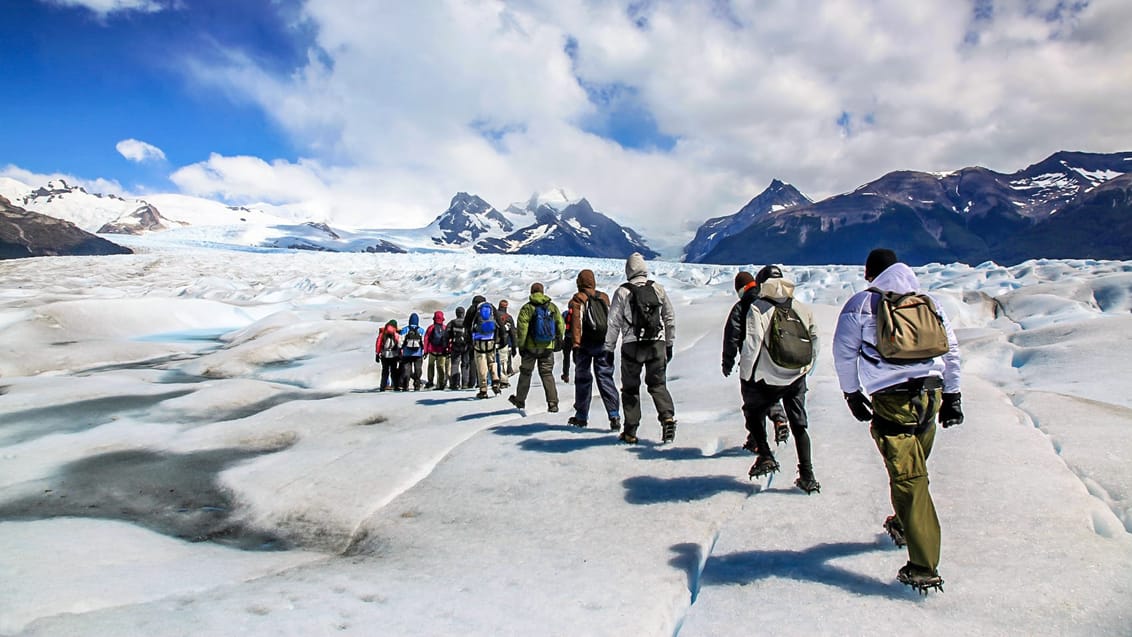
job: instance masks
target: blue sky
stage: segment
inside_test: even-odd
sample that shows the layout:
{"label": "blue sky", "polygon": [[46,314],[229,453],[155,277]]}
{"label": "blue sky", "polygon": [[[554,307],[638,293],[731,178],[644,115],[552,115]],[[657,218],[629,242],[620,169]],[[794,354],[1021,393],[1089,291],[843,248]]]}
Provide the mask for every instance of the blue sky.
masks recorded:
{"label": "blue sky", "polygon": [[678,234],[712,216],[733,213],[777,177],[815,198],[837,194],[897,169],[943,171],[976,164],[1010,173],[1061,149],[1106,152],[1132,149],[1132,120],[1125,115],[1132,98],[1132,6],[1119,0],[947,0],[843,0],[806,3],[737,0],[667,1],[452,0],[445,2],[314,0],[9,0],[0,5],[0,71],[9,88],[0,104],[0,175],[31,183],[62,176],[95,189],[129,195],[174,191],[239,204],[271,203],[342,225],[420,226],[442,211],[456,191],[474,192],[499,207],[555,186],[589,197],[596,208],[637,227]]}
{"label": "blue sky", "polygon": [[153,12],[117,12],[102,16],[84,7],[54,5],[36,0],[8,0],[0,10],[0,40],[5,43],[0,72],[11,89],[0,103],[0,117],[7,148],[19,155],[8,159],[31,171],[118,179],[124,187],[172,187],[164,167],[129,162],[114,149],[118,141],[135,137],[162,148],[170,164],[186,164],[205,159],[213,152],[229,155],[246,154],[294,159],[297,152],[287,136],[254,102],[198,85],[183,69],[184,59],[218,56],[218,46],[233,47],[283,73],[303,62],[310,37],[285,24],[277,3],[266,0],[194,0],[178,10]]}

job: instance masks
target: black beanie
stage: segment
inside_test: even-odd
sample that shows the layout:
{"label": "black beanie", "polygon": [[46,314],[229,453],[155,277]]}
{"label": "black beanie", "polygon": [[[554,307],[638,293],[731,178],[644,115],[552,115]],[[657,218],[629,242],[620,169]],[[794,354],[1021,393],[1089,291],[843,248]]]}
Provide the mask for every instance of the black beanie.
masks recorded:
{"label": "black beanie", "polygon": [[775,265],[766,265],[756,275],[755,279],[760,285],[770,278],[784,278],[781,269]]}
{"label": "black beanie", "polygon": [[871,251],[866,259],[865,268],[865,278],[870,280],[880,275],[885,270],[899,261],[894,251],[883,248],[878,248]]}
{"label": "black beanie", "polygon": [[741,271],[735,276],[734,283],[735,291],[740,292],[746,288],[751,283],[755,280],[752,274],[746,271]]}

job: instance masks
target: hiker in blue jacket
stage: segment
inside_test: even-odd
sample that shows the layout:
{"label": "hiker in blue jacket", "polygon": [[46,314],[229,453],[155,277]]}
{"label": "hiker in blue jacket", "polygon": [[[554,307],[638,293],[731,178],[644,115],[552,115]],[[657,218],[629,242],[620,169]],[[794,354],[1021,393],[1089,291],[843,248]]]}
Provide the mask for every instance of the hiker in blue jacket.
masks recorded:
{"label": "hiker in blue jacket", "polygon": [[420,327],[418,314],[412,313],[409,319],[409,323],[401,332],[401,370],[400,387],[402,391],[407,391],[409,387],[409,381],[412,380],[414,392],[421,390],[422,364],[424,353],[424,329]]}

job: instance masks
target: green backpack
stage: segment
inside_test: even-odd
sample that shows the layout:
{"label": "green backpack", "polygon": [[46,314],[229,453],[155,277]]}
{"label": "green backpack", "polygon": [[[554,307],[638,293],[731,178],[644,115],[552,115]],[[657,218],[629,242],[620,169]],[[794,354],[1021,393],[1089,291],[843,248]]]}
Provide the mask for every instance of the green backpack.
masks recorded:
{"label": "green backpack", "polygon": [[775,308],[773,313],[765,340],[765,346],[773,362],[782,368],[794,370],[801,369],[813,362],[813,342],[810,330],[793,308],[790,298],[781,304],[763,298]]}

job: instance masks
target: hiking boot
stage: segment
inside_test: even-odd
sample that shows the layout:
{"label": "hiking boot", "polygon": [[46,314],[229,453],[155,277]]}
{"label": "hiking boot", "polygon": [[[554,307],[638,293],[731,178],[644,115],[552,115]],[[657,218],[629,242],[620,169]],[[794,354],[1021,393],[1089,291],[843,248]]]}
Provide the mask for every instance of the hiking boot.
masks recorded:
{"label": "hiking boot", "polygon": [[558,408],[557,404],[549,404],[547,410],[550,413],[556,413],[558,412]]}
{"label": "hiking boot", "polygon": [[883,523],[883,528],[887,531],[894,543],[898,547],[904,547],[907,543],[902,523],[895,515],[889,515]]}
{"label": "hiking boot", "polygon": [[611,431],[619,431],[621,428],[621,423],[619,418],[615,417],[611,417],[609,421],[609,427]]}
{"label": "hiking boot", "polygon": [[815,478],[811,466],[798,464],[798,477],[793,484],[808,494],[816,492],[820,492],[821,485]]}
{"label": "hiking boot", "polygon": [[755,478],[774,473],[779,470],[779,464],[772,455],[766,454],[758,456],[757,460],[751,467],[749,471],[749,478]]}
{"label": "hiking boot", "polygon": [[820,492],[821,485],[815,478],[811,477],[806,478],[801,476],[796,479],[794,484],[808,495],[815,492]]}
{"label": "hiking boot", "polygon": [[943,580],[939,575],[937,571],[908,562],[907,564],[898,571],[897,580],[901,583],[913,588],[923,595],[927,594],[928,590],[933,589],[943,592]]}
{"label": "hiking boot", "polygon": [[487,399],[489,396],[486,390],[480,390],[476,395],[477,400],[478,399]]}
{"label": "hiking boot", "polygon": [[637,444],[638,440],[636,433],[637,427],[631,427],[627,425],[619,437],[619,440],[628,444]]}
{"label": "hiking boot", "polygon": [[750,452],[755,455],[759,455],[759,451],[757,442],[751,439],[747,439],[742,448]]}
{"label": "hiking boot", "polygon": [[575,417],[570,417],[567,422],[570,425],[578,427],[583,428],[587,427],[588,423],[586,420]]}
{"label": "hiking boot", "polygon": [[493,383],[492,386],[492,390],[495,395],[497,395],[501,394],[501,389],[499,384],[497,383]]}
{"label": "hiking boot", "polygon": [[789,439],[790,431],[788,423],[785,421],[774,421],[774,432],[775,436],[774,438],[776,445],[785,444]]}
{"label": "hiking boot", "polygon": [[670,417],[661,422],[662,430],[662,443],[672,442],[675,438],[676,426],[676,421]]}
{"label": "hiking boot", "polygon": [[509,402],[519,409],[525,409],[525,401],[519,400],[515,395],[511,395],[507,398]]}

